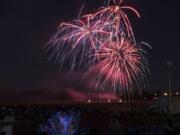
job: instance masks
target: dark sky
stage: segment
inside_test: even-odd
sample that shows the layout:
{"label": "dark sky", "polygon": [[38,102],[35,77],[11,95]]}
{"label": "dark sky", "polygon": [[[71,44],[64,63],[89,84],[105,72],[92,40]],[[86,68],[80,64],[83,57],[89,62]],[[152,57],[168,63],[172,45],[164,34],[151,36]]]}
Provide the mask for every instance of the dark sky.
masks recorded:
{"label": "dark sky", "polygon": [[[17,90],[20,89],[36,89],[45,80],[49,78],[49,76],[56,78],[58,76],[62,76],[58,71],[58,65],[55,65],[53,62],[47,63],[48,54],[42,48],[44,45],[55,31],[59,23],[63,21],[69,21],[76,18],[77,16],[83,0],[0,0],[0,31],[1,35],[0,50],[0,89],[5,91],[11,89]],[[133,25],[137,40],[147,42],[152,46],[152,50],[147,50],[151,73],[150,85],[150,89],[160,90],[168,88],[167,77],[168,77],[167,70],[165,65],[167,60],[172,60],[174,64],[173,75],[173,89],[180,89],[180,85],[179,81],[180,77],[180,64],[179,60],[180,56],[180,46],[179,42],[180,30],[180,19],[179,15],[180,11],[180,0],[125,0],[130,5],[134,7],[140,11],[142,18],[138,19],[132,17],[131,21]],[[86,5],[84,13],[87,13],[94,10],[101,5],[103,0],[84,0]]]}

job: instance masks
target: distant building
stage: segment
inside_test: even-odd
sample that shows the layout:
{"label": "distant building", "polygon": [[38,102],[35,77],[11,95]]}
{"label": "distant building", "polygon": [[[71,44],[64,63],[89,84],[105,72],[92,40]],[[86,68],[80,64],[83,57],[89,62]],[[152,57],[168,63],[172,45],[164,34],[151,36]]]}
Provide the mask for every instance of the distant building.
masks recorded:
{"label": "distant building", "polygon": [[[155,103],[154,101],[154,104],[150,107],[153,111],[163,113],[167,113],[168,101],[168,96],[164,96],[160,97]],[[170,99],[170,113],[173,114],[180,114],[180,97],[174,96],[173,95]]]}
{"label": "distant building", "polygon": [[180,114],[180,97],[172,97],[170,103],[170,113],[173,114]]}

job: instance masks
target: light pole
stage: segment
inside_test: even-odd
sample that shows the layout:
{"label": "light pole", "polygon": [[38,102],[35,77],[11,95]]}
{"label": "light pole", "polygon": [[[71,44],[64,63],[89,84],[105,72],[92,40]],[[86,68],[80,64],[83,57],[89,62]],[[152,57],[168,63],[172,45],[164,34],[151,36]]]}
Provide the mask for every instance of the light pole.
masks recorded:
{"label": "light pole", "polygon": [[170,111],[171,97],[172,83],[172,78],[171,80],[172,75],[173,63],[172,61],[168,61],[166,64],[168,71],[168,82],[169,86],[168,91],[167,107],[167,111],[168,117],[170,120],[170,116],[171,112],[170,113],[171,109]]}

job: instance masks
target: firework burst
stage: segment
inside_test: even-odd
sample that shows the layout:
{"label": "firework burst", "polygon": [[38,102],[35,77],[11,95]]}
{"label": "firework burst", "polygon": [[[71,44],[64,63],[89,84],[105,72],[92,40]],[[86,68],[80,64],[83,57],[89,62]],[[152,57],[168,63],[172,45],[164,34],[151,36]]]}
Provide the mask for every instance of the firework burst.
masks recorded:
{"label": "firework burst", "polygon": [[114,4],[115,5],[109,6],[110,0],[108,0],[108,6],[106,7],[101,7],[95,14],[94,12],[93,18],[100,18],[100,20],[103,20],[109,24],[107,28],[109,28],[110,31],[113,32],[113,36],[120,36],[117,34],[122,34],[120,33],[126,34],[127,37],[134,37],[134,35],[130,21],[127,15],[124,10],[129,10],[133,12],[136,16],[140,18],[140,15],[138,11],[132,7],[128,6],[122,6],[123,0],[113,0]]}
{"label": "firework burst", "polygon": [[92,76],[92,74],[96,75],[97,79],[96,88],[97,89],[104,91],[109,90],[114,90],[115,93],[119,90],[129,90],[133,88],[134,87],[140,88],[144,87],[144,80],[146,80],[146,76],[145,75],[147,71],[148,73],[148,64],[146,59],[144,56],[145,52],[140,45],[135,45],[133,39],[129,39],[121,38],[121,40],[114,41],[110,40],[106,42],[101,46],[97,52],[96,57],[98,58],[98,62],[92,67],[91,67],[89,72]]}
{"label": "firework burst", "polygon": [[101,20],[98,20],[94,21],[91,14],[87,15],[83,16],[81,20],[75,20],[74,22],[70,23],[64,23],[66,22],[61,23],[56,34],[53,36],[47,45],[49,45],[49,48],[53,47],[55,48],[51,58],[56,54],[56,61],[61,65],[63,65],[65,61],[70,60],[70,64],[71,70],[74,70],[76,66],[81,67],[88,64],[89,59],[89,55],[95,53],[98,48],[101,44],[105,40],[110,36],[110,32],[105,31],[103,26],[106,23]]}

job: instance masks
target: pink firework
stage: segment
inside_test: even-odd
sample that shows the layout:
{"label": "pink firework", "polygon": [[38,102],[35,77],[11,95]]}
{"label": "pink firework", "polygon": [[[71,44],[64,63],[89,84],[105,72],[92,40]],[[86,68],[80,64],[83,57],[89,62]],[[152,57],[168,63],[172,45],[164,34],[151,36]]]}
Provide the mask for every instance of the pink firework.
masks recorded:
{"label": "pink firework", "polygon": [[105,22],[98,20],[94,21],[91,14],[90,15],[82,16],[84,17],[80,20],[76,20],[72,23],[64,23],[66,22],[61,23],[56,34],[52,37],[48,44],[49,45],[51,45],[48,47],[53,47],[55,48],[54,52],[50,58],[50,59],[56,54],[57,63],[61,65],[63,65],[65,61],[70,60],[70,66],[73,71],[76,66],[80,67],[83,65],[89,64],[90,54],[92,57],[92,54],[96,52],[96,51],[103,41],[103,40],[107,40],[110,35],[110,33],[104,30],[104,26]]}
{"label": "pink firework", "polygon": [[131,38],[129,39],[121,38],[121,40],[113,41],[110,40],[104,43],[97,52],[96,56],[98,57],[99,62],[94,66],[90,68],[90,72],[88,73],[93,73],[97,75],[97,83],[96,88],[102,90],[114,90],[115,93],[119,89],[124,90],[128,90],[135,86],[139,88],[143,86],[143,82],[146,78],[145,74],[148,70],[148,67],[146,59],[143,55],[145,53],[141,46],[135,45],[133,40]]}
{"label": "pink firework", "polygon": [[61,39],[63,42],[67,42],[71,44],[73,49],[74,48],[78,46],[78,45],[81,46],[86,44],[91,46],[91,48],[96,49],[97,44],[100,39],[97,38],[99,37],[103,37],[101,36],[105,37],[103,38],[108,37],[106,36],[110,34],[108,32],[103,30],[103,28],[104,22],[100,20],[94,21],[90,18],[92,18],[91,15],[90,15],[82,17],[82,20],[76,20],[73,25],[73,23],[62,23],[59,28],[63,35],[61,38]]}
{"label": "pink firework", "polygon": [[106,21],[104,22],[108,22],[109,26],[108,25],[109,31],[113,32],[113,36],[118,36],[122,33],[127,35],[127,37],[134,37],[134,35],[130,21],[127,15],[124,10],[129,10],[135,13],[136,16],[140,18],[140,15],[137,10],[132,7],[128,6],[122,6],[123,0],[113,0],[114,4],[113,6],[109,6],[110,0],[108,0],[108,5],[107,7],[103,7],[98,10],[94,15],[93,13],[93,18],[101,18],[99,19]]}

